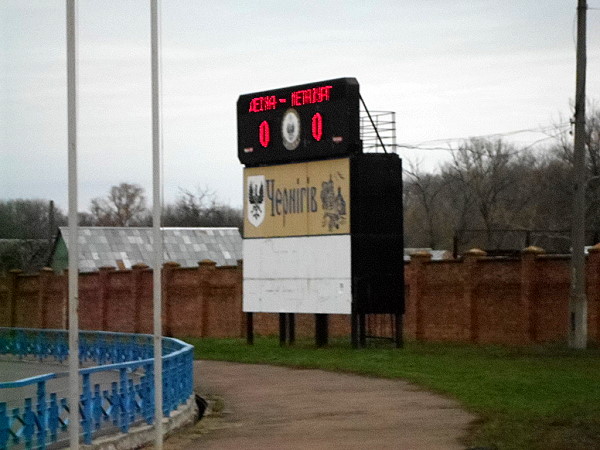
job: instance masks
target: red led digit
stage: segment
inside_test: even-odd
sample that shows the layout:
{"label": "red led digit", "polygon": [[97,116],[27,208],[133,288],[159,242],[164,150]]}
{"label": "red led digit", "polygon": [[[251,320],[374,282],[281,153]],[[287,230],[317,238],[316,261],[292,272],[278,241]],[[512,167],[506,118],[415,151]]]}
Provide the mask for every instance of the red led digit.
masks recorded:
{"label": "red led digit", "polygon": [[312,116],[312,134],[313,138],[317,141],[320,141],[322,137],[322,115],[318,112]]}
{"label": "red led digit", "polygon": [[270,129],[269,125],[267,121],[263,121],[259,126],[259,139],[260,143],[264,148],[268,147],[268,146],[270,142]]}

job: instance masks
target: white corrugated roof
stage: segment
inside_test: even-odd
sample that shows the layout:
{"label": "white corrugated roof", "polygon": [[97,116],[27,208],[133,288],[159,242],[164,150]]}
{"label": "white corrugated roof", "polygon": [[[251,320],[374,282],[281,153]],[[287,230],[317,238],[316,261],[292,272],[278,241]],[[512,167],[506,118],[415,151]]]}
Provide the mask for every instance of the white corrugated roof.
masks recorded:
{"label": "white corrugated roof", "polygon": [[[142,263],[152,266],[153,256],[153,233],[151,227],[79,227],[79,265],[82,272],[94,271],[103,266],[110,266],[130,268],[133,264]],[[238,228],[163,228],[163,260],[177,262],[183,267],[196,267],[199,261],[206,259],[216,262],[217,266],[236,265],[238,260],[242,260],[242,241]],[[60,232],[68,249],[68,227],[60,227]]]}

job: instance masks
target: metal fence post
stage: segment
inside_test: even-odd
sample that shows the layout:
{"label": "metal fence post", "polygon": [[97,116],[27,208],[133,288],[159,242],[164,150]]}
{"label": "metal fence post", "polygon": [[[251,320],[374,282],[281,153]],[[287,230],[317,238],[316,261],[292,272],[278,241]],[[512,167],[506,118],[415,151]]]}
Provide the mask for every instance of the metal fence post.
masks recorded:
{"label": "metal fence post", "polygon": [[9,419],[7,413],[7,406],[5,402],[0,402],[0,448],[6,448],[8,443],[9,435]]}
{"label": "metal fence post", "polygon": [[90,374],[82,374],[82,400],[81,398],[82,408],[81,407],[82,415],[81,420],[83,431],[84,443],[88,445],[92,443],[92,402],[90,382]]}
{"label": "metal fence post", "polygon": [[45,446],[48,425],[47,414],[46,385],[46,381],[40,381],[37,386],[37,399],[36,403],[37,417],[38,427],[37,440],[39,448],[44,448]]}

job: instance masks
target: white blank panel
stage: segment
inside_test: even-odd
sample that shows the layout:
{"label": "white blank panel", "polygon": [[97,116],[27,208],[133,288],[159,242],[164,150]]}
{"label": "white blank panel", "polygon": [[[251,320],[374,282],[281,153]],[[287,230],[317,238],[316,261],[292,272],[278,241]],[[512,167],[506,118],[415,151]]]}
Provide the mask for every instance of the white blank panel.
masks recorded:
{"label": "white blank panel", "polygon": [[265,239],[247,239],[243,241],[244,259],[244,287],[243,312],[269,312],[351,314],[351,298],[350,235],[339,235],[337,236],[319,236]]}

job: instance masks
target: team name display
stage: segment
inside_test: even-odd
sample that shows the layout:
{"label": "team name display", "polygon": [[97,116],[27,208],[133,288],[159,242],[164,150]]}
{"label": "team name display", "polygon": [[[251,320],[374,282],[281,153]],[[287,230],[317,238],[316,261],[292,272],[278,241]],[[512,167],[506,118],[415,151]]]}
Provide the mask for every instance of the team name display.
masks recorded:
{"label": "team name display", "polygon": [[276,188],[276,183],[274,179],[267,179],[266,184],[267,197],[271,203],[270,216],[305,213],[305,211],[314,213],[318,211],[317,194],[317,187]]}
{"label": "team name display", "polygon": [[[324,102],[330,100],[331,91],[333,87],[330,85],[300,90],[291,93],[291,106],[293,107]],[[288,101],[286,98],[278,98],[274,95],[269,95],[252,98],[249,103],[249,112],[260,112],[274,110],[281,104],[286,105],[287,107]]]}

